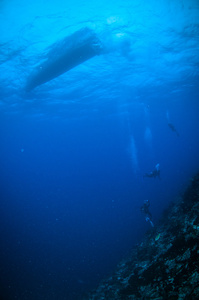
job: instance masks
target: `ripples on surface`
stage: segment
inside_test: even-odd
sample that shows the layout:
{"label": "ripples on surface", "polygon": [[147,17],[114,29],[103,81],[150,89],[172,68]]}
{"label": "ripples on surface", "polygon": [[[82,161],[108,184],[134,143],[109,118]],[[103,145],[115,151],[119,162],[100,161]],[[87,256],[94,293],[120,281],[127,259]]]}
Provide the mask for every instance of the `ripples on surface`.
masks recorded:
{"label": "ripples on surface", "polygon": [[[50,2],[42,7],[38,1],[33,6],[21,1],[20,11],[17,2],[1,4],[1,25],[2,29],[0,54],[1,72],[0,78],[1,100],[1,110],[8,112],[24,111],[29,114],[38,115],[47,113],[60,115],[65,111],[69,117],[68,109],[79,114],[86,114],[88,109],[96,111],[108,103],[115,103],[122,107],[125,97],[127,102],[136,101],[146,101],[146,96],[154,98],[161,94],[163,89],[168,95],[178,89],[182,90],[191,88],[196,85],[199,73],[199,4],[195,1],[182,1],[178,0],[170,2],[165,0],[160,2],[151,1],[143,5],[141,1],[128,2],[116,1],[107,4],[102,2],[98,5],[86,4],[82,7],[76,0],[73,7],[65,7],[61,0],[56,5]],[[24,91],[26,80],[32,69],[45,59],[46,55],[53,44],[68,35],[87,25],[94,30],[102,41],[107,52],[101,56],[95,57],[61,76],[43,85],[28,93]],[[150,90],[149,94],[143,91]]]}

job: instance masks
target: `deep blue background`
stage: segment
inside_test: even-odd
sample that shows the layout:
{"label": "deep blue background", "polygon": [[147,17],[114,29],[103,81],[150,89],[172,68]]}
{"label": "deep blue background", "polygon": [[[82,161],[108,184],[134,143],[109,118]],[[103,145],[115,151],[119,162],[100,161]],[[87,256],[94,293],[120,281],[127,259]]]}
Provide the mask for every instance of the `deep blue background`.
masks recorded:
{"label": "deep blue background", "polygon": [[[143,237],[146,231],[151,229],[140,209],[144,200],[149,199],[153,221],[156,227],[162,213],[169,203],[182,195],[192,177],[199,169],[199,25],[199,0],[150,0],[145,2],[137,0],[91,1],[84,2],[80,0],[68,1],[56,0],[28,1],[24,0],[0,1],[0,196],[0,300],[82,300],[82,295],[98,285],[101,279],[111,274],[119,263]],[[50,50],[60,54],[59,41],[86,26],[94,31],[104,50],[101,54],[85,62],[59,77],[36,88],[30,92],[24,91],[28,78],[48,56]],[[160,163],[161,179],[142,178],[144,173],[152,171],[157,163]],[[172,123],[179,133],[179,137],[168,127],[168,122]]]}
{"label": "deep blue background", "polygon": [[[1,248],[0,252],[1,268],[1,292],[6,299],[79,299],[77,295],[94,287],[104,277],[111,273],[116,265],[141,238],[146,230],[150,229],[139,209],[145,199],[149,199],[155,225],[158,226],[158,221],[162,211],[170,201],[183,192],[190,178],[199,168],[198,147],[199,124],[198,114],[197,91],[187,102],[185,94],[183,100],[174,102],[169,108],[170,117],[180,133],[179,137],[168,128],[165,105],[160,103],[145,105],[143,110],[143,104],[129,105],[128,114],[122,117],[118,114],[116,105],[106,107],[112,114],[106,115],[101,111],[89,113],[85,119],[56,119],[38,120],[27,118],[22,114],[11,116],[2,115],[0,123],[1,130],[0,134],[1,146],[0,150],[1,172],[0,176],[1,204],[0,226],[1,230]],[[152,170],[156,163],[160,163],[161,173],[161,180],[155,179],[143,178],[143,174]],[[144,138],[146,123],[146,108],[149,118],[153,142],[152,147]],[[132,162],[131,139],[133,135],[137,153],[137,168]]]}

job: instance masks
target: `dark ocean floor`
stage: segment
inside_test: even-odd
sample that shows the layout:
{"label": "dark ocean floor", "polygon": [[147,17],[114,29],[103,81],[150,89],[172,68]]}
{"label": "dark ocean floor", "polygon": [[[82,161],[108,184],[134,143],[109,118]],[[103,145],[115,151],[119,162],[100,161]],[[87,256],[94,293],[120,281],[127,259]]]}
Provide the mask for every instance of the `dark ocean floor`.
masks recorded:
{"label": "dark ocean floor", "polygon": [[108,299],[106,300],[117,299],[145,299],[154,299],[158,300],[165,299],[177,300],[186,299],[199,299],[199,172],[195,177],[191,179],[188,187],[183,196],[178,198],[176,202],[170,204],[169,208],[164,212],[162,218],[157,226],[147,233],[144,239],[132,252],[129,256],[118,265],[114,274],[99,285],[96,290],[92,291],[85,299],[93,300]]}

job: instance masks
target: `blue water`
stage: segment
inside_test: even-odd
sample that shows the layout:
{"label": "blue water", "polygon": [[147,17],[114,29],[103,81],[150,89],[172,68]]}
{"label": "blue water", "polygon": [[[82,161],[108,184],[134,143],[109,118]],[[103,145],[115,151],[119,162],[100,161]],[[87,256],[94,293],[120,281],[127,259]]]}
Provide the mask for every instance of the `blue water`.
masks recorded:
{"label": "blue water", "polygon": [[[1,194],[0,209],[0,299],[28,299],[65,300],[82,299],[83,294],[96,287],[100,280],[111,274],[120,260],[139,242],[150,227],[140,210],[144,200],[149,198],[153,222],[157,226],[163,210],[185,190],[191,177],[199,170],[199,4],[197,0],[149,1],[145,4],[141,1],[79,1],[35,1],[31,3],[22,0],[8,1],[0,2],[0,60],[1,64],[0,83],[0,167],[0,190]],[[53,44],[83,27],[92,28],[103,44],[105,51],[57,78],[40,86],[28,93],[24,89],[28,76],[39,63],[44,60]],[[153,170],[156,163],[160,163],[161,179],[143,178],[144,174]],[[175,126],[179,136],[168,127],[169,122]]]}

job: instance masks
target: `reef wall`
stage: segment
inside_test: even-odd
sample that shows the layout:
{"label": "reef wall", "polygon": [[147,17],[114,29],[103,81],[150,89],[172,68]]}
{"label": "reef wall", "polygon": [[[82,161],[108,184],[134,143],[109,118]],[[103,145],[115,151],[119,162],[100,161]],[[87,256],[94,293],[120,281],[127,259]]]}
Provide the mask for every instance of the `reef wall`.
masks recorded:
{"label": "reef wall", "polygon": [[185,299],[189,300],[194,299],[199,299],[199,172],[195,177],[191,179],[190,184],[183,196],[178,199],[175,203],[170,204],[169,208],[165,211],[162,218],[157,226],[151,231],[147,233],[143,241],[132,252],[127,259],[123,260],[117,267],[116,272],[108,279],[103,281],[86,299],[95,300],[108,299],[106,300],[127,299],[149,299],[158,300],[165,299],[180,300]]}

